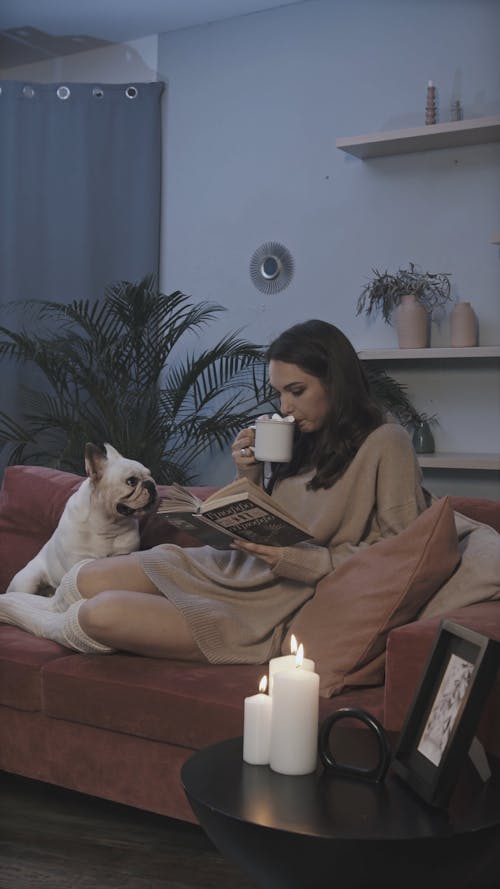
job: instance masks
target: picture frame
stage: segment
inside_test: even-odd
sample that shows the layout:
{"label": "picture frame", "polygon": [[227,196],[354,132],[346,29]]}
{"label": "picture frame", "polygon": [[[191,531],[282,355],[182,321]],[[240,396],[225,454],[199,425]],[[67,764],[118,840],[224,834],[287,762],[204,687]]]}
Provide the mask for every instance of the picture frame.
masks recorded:
{"label": "picture frame", "polygon": [[408,713],[397,743],[392,764],[393,771],[430,805],[440,807],[447,806],[461,767],[469,752],[486,699],[493,685],[500,661],[500,643],[450,620],[445,619],[441,623],[426,665],[421,682]]}

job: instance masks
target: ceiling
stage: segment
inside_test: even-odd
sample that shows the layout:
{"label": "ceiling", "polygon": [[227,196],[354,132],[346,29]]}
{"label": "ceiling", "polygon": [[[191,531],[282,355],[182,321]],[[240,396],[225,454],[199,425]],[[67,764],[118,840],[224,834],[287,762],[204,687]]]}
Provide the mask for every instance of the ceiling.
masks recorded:
{"label": "ceiling", "polygon": [[120,43],[146,36],[194,26],[301,2],[305,0],[62,0],[0,0],[0,70],[86,50],[111,43]]}

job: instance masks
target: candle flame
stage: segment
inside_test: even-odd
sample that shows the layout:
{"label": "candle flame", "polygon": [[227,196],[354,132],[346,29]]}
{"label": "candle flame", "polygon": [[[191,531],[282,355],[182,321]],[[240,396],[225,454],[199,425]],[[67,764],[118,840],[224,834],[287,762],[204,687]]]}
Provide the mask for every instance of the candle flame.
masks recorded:
{"label": "candle flame", "polygon": [[301,643],[298,648],[296,655],[296,665],[295,663],[296,668],[301,667],[302,667],[304,658],[304,648],[302,643]]}
{"label": "candle flame", "polygon": [[259,692],[264,693],[266,692],[267,688],[267,684],[268,680],[266,675],[264,675],[260,681],[259,686]]}
{"label": "candle flame", "polygon": [[297,640],[294,634],[292,634],[291,639],[290,647],[292,655],[297,653],[297,647],[298,649]]}

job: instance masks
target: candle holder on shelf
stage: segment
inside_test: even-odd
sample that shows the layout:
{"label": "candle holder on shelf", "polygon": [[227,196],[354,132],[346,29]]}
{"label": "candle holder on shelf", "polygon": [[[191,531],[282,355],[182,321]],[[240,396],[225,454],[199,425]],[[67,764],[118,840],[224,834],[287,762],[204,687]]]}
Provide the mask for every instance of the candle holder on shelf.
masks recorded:
{"label": "candle holder on shelf", "polygon": [[425,125],[431,125],[436,124],[437,120],[437,111],[436,88],[432,80],[428,81],[426,98],[425,119]]}

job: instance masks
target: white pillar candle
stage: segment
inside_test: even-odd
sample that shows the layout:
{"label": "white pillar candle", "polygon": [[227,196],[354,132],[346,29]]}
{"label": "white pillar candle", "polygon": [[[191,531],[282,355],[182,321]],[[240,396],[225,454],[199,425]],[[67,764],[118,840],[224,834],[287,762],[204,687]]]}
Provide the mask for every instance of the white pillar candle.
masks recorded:
{"label": "white pillar candle", "polygon": [[270,697],[265,692],[267,685],[267,677],[264,676],[259,685],[259,693],[249,697],[244,700],[243,760],[249,764],[264,765],[269,764],[272,703]]}
{"label": "white pillar candle", "polygon": [[300,645],[295,670],[276,673],[274,677],[274,688],[272,702],[273,711],[272,716],[269,764],[273,771],[289,775],[297,775],[308,774],[316,770],[317,762],[319,699],[319,675],[300,666],[301,647]]}
{"label": "white pillar candle", "polygon": [[[295,671],[297,665],[296,658],[298,647],[296,638],[292,633],[291,640],[291,654],[274,658],[269,661],[269,696],[273,695],[274,678],[277,673],[288,671]],[[302,669],[307,671],[314,672],[315,668],[315,662],[307,658],[303,658]]]}

